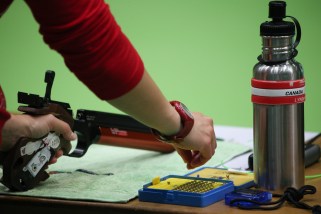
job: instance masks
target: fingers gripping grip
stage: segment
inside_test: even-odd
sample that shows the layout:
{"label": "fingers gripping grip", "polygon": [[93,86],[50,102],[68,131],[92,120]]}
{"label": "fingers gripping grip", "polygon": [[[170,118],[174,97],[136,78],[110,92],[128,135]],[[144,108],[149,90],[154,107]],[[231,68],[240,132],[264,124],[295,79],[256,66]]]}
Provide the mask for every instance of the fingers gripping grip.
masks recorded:
{"label": "fingers gripping grip", "polygon": [[[33,188],[42,181],[46,180],[50,175],[45,171],[57,151],[61,149],[67,155],[71,149],[71,143],[67,141],[60,135],[53,132],[51,132],[41,138],[37,139],[25,138],[21,138],[10,151],[6,154],[2,164],[3,166],[3,176],[0,182],[13,191],[25,191]],[[68,123],[71,128],[73,125],[73,119],[62,107],[56,104],[50,104],[42,109],[20,106],[19,110],[28,114],[37,115],[52,114],[58,118]]]}

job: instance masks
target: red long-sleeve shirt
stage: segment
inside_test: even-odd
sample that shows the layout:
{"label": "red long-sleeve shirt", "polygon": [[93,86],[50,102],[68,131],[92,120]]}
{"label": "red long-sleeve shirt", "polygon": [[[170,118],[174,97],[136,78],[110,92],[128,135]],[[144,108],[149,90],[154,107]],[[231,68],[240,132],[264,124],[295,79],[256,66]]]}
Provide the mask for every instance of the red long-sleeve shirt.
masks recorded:
{"label": "red long-sleeve shirt", "polygon": [[[107,100],[116,98],[126,93],[136,86],[143,76],[144,70],[144,65],[136,50],[121,30],[110,11],[109,6],[102,0],[48,0],[44,1],[34,0],[25,0],[40,27],[39,31],[43,36],[44,41],[50,48],[55,50],[61,54],[64,59],[66,65],[78,78],[81,81],[102,100]],[[3,107],[0,111],[0,132],[4,123],[8,118],[8,114]],[[0,2],[0,13],[1,15],[11,2],[10,0]]]}
{"label": "red long-sleeve shirt", "polygon": [[10,114],[6,111],[6,104],[5,97],[2,90],[1,85],[0,88],[0,143],[1,145],[2,137],[2,128],[5,122],[10,118]]}

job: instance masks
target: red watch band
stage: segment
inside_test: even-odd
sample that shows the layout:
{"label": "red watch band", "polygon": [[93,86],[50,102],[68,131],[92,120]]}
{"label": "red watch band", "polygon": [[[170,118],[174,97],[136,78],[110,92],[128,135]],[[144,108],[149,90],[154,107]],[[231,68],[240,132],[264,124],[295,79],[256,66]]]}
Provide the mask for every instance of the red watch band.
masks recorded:
{"label": "red watch band", "polygon": [[181,129],[178,133],[169,136],[161,134],[158,130],[152,129],[151,129],[153,134],[154,134],[157,139],[163,142],[171,143],[172,142],[177,142],[181,141],[188,135],[192,128],[194,124],[194,119],[192,114],[191,113],[184,104],[178,101],[171,101],[170,103],[175,109],[178,113],[180,115],[182,128]]}

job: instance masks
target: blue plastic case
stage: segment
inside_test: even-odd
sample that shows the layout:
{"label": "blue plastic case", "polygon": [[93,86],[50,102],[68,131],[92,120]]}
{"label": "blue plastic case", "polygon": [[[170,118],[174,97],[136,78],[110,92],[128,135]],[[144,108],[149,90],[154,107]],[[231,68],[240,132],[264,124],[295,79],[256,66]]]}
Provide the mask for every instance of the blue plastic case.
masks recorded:
{"label": "blue plastic case", "polygon": [[[138,191],[138,197],[140,201],[160,203],[181,205],[190,206],[200,207],[204,207],[224,199],[225,194],[232,192],[234,190],[234,186],[232,181],[216,179],[206,178],[189,177],[185,176],[169,175],[158,180],[163,183],[163,186],[159,188],[153,188],[156,186],[151,182],[144,185],[143,188]],[[189,180],[196,183],[201,182],[209,183],[207,182],[219,183],[218,187],[213,187],[213,189],[200,193],[183,190],[178,190],[185,184],[179,185],[173,185],[178,187],[175,189],[166,189],[166,181],[169,185],[169,180],[173,179],[177,184],[184,180]]]}

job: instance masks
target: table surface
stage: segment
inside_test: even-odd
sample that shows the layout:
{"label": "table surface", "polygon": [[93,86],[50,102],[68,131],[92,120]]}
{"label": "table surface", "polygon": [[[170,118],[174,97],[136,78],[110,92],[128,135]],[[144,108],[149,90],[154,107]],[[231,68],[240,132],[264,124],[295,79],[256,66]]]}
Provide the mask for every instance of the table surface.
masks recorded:
{"label": "table surface", "polygon": [[[41,198],[20,196],[12,196],[0,195],[0,210],[20,211],[36,213],[45,212],[46,214],[55,213],[62,211],[68,211],[79,214],[84,213],[107,213],[129,213],[133,212],[148,213],[223,213],[245,213],[249,211],[229,207],[224,204],[224,201],[220,201],[209,206],[203,208],[174,205],[153,203],[147,202],[142,202],[137,199],[135,199],[125,204],[82,201],[76,201],[56,199]],[[314,185],[317,189],[317,193],[313,195],[306,195],[302,201],[310,205],[321,205],[321,178],[316,178],[314,179],[307,179],[305,184]],[[300,213],[304,212],[309,213],[309,211],[303,211],[286,203],[279,209],[272,212],[277,213],[291,212],[291,214]],[[319,162],[306,169],[306,175],[310,175],[321,174],[321,162]],[[267,213],[264,211],[255,211],[259,213]]]}
{"label": "table surface", "polygon": [[[33,197],[0,195],[0,210],[16,212],[14,211],[37,214],[35,213],[55,214],[62,211],[65,213],[68,211],[72,213],[82,214],[83,213],[89,213],[93,214],[100,213],[130,213],[134,212],[145,213],[209,213],[213,214],[218,213],[248,213],[248,210],[242,210],[234,207],[230,207],[224,204],[224,200],[215,203],[209,206],[201,208],[176,205],[154,203],[148,202],[142,202],[136,199],[124,204],[118,203],[94,202],[90,201],[81,201],[57,199],[41,198]],[[301,201],[306,203],[312,206],[317,205],[321,205],[321,177],[311,179],[306,179],[305,184],[313,185],[317,188],[317,192],[312,195],[305,195]],[[288,212],[292,214],[301,213],[311,213],[311,211],[296,208],[286,202],[280,209],[270,211],[274,213],[283,213]],[[321,163],[320,161],[305,169],[305,175],[312,175],[321,174]],[[257,213],[266,213],[266,211],[253,210]],[[318,140],[317,144],[321,145],[321,140]]]}

